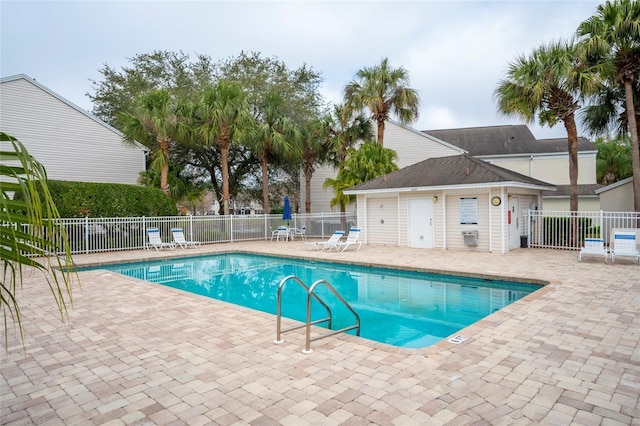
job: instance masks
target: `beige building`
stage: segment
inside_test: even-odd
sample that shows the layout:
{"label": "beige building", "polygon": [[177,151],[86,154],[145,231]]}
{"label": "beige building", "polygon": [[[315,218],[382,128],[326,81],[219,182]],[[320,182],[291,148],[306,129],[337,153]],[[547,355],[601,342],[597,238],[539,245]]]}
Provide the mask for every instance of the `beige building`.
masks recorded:
{"label": "beige building", "polygon": [[553,191],[556,187],[545,182],[503,168],[465,154],[446,157],[431,158],[354,187],[344,193],[357,195],[357,222],[362,231],[365,243],[406,246],[416,248],[432,248],[485,251],[504,253],[521,246],[521,237],[527,225],[523,223],[522,211],[542,202],[542,191]]}
{"label": "beige building", "polygon": [[[388,120],[385,131],[385,147],[393,149],[399,154],[398,167],[402,168],[430,158],[436,158],[454,155],[467,154],[492,164],[547,183],[554,187],[554,191],[543,192],[544,210],[569,211],[569,159],[566,139],[554,139],[536,140],[526,125],[491,126],[455,129],[419,131]],[[596,159],[597,149],[586,138],[579,138],[578,156],[579,210],[584,211],[600,210],[600,202],[595,190],[600,187],[596,182]],[[336,171],[331,168],[321,168],[312,177],[311,188],[312,212],[330,211],[330,201],[334,196],[332,189],[322,189],[323,181],[329,177],[335,177]],[[521,202],[521,209],[542,208],[542,202],[533,202],[525,204]],[[301,199],[305,200],[304,185],[301,186]],[[356,205],[349,205],[348,210],[353,211]]]}
{"label": "beige building", "polygon": [[600,197],[600,205],[602,210],[607,211],[632,212],[634,211],[633,177],[627,178],[596,190],[596,194]]}
{"label": "beige building", "polygon": [[25,74],[0,79],[0,130],[18,139],[27,149],[31,155],[44,165],[49,179],[87,182],[137,184],[140,172],[146,170],[145,153],[147,149],[141,145],[124,145],[122,133],[62,97]]}

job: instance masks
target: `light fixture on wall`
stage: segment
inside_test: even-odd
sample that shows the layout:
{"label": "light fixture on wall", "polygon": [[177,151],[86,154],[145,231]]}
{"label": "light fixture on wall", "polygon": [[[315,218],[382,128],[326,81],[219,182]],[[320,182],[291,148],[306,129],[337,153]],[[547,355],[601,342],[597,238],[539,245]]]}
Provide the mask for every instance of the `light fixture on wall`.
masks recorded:
{"label": "light fixture on wall", "polygon": [[434,195],[432,198],[432,199],[435,204],[438,200],[438,196]]}

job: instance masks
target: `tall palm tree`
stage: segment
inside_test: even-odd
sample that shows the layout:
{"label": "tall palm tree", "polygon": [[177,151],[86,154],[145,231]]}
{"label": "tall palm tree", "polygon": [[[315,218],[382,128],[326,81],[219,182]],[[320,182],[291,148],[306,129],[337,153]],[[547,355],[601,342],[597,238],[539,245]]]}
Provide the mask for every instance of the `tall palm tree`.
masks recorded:
{"label": "tall palm tree", "polygon": [[246,100],[246,95],[238,85],[221,81],[214,86],[205,87],[200,101],[199,116],[201,123],[199,128],[200,132],[209,144],[217,144],[220,149],[220,154],[222,181],[222,205],[224,214],[229,216],[229,202],[230,198],[229,181],[229,147],[236,139],[240,139],[250,131],[252,124],[252,118],[249,112],[249,106]]}
{"label": "tall palm tree", "polygon": [[578,59],[575,42],[559,40],[539,47],[528,56],[520,56],[509,67],[506,79],[500,81],[495,93],[498,103],[498,111],[503,114],[516,116],[528,123],[533,122],[537,115],[542,124],[554,126],[558,121],[562,121],[567,132],[568,140],[570,191],[570,211],[578,211],[578,139],[575,113],[580,107],[578,101],[580,94],[592,93],[599,84],[595,74]]}
{"label": "tall palm tree", "polygon": [[[329,142],[331,161],[338,170],[338,176],[343,171],[347,157],[348,150],[354,147],[358,141],[369,141],[373,136],[371,122],[361,113],[356,114],[343,104],[335,104],[332,113],[328,118]],[[346,211],[346,206],[349,201],[349,197],[336,196],[335,203],[332,202],[331,207],[338,205],[343,218]]]}
{"label": "tall palm tree", "polygon": [[186,136],[190,130],[187,117],[191,115],[186,104],[178,103],[167,90],[151,90],[136,103],[133,113],[122,112],[117,115],[117,124],[119,128],[125,135],[125,142],[132,143],[137,140],[152,149],[152,158],[151,167],[160,171],[160,182],[161,188],[168,196],[169,192],[168,176],[171,150],[175,139]]}
{"label": "tall palm tree", "polygon": [[371,124],[363,114],[355,114],[343,104],[334,104],[332,113],[329,117],[329,142],[334,164],[338,168],[338,172],[343,169],[348,149],[355,146],[356,142],[370,140],[373,136]]}
{"label": "tall palm tree", "polygon": [[632,144],[633,177],[634,197],[634,209],[640,212],[640,149],[633,90],[634,85],[638,80],[640,73],[640,2],[633,0],[615,0],[609,1],[597,7],[595,15],[582,22],[579,26],[577,31],[581,44],[585,49],[590,58],[611,67],[618,82],[624,87],[626,116]]}
{"label": "tall palm tree", "polygon": [[255,134],[252,136],[253,146],[259,155],[261,164],[262,176],[263,209],[265,213],[269,213],[269,183],[268,168],[270,163],[279,158],[285,160],[299,160],[301,153],[299,138],[300,133],[296,124],[284,114],[284,99],[274,90],[265,95],[261,102],[259,116]]}
{"label": "tall palm tree", "polygon": [[418,118],[419,96],[415,89],[409,88],[410,80],[408,71],[403,68],[392,68],[389,64],[388,58],[384,58],[379,65],[363,68],[356,73],[357,80],[352,81],[345,87],[344,94],[345,103],[351,111],[361,111],[367,108],[370,113],[370,118],[377,123],[377,139],[379,144],[383,146],[385,123],[393,112],[401,124],[409,124]]}
{"label": "tall palm tree", "polygon": [[43,166],[29,154],[26,148],[14,137],[0,131],[0,223],[0,258],[3,265],[3,272],[0,284],[0,310],[5,320],[5,342],[8,336],[8,317],[17,324],[23,342],[21,318],[18,300],[19,296],[18,288],[22,287],[25,268],[31,268],[41,272],[53,295],[61,315],[65,315],[67,311],[67,304],[72,302],[72,285],[75,265],[72,258],[65,229],[58,220],[59,214],[48,189],[46,172]]}

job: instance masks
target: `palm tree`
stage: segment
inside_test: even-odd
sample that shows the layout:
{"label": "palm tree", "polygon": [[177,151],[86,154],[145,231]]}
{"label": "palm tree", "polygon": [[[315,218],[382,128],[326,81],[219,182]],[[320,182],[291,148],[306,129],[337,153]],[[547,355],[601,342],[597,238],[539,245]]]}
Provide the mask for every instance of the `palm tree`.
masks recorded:
{"label": "palm tree", "polygon": [[330,206],[343,205],[353,201],[354,195],[345,195],[343,191],[354,186],[384,175],[398,169],[396,151],[384,147],[375,141],[368,141],[359,146],[358,149],[352,148],[348,148],[348,155],[343,168],[335,179],[329,178],[323,183],[324,188],[332,188],[336,196],[330,201]]}
{"label": "palm tree", "polygon": [[160,171],[160,187],[168,196],[169,192],[168,176],[171,150],[175,139],[182,137],[190,131],[187,117],[191,115],[186,104],[177,103],[168,90],[151,90],[137,102],[133,113],[122,112],[117,115],[117,123],[120,129],[125,135],[125,142],[130,143],[137,140],[152,149],[152,158],[151,167]]}
{"label": "palm tree", "polygon": [[363,114],[354,115],[344,104],[335,104],[332,113],[329,117],[329,142],[334,163],[338,168],[338,173],[344,166],[344,162],[347,156],[347,150],[355,145],[359,141],[366,141],[371,139],[373,135],[371,124]]}
{"label": "palm tree", "polygon": [[594,143],[597,148],[596,172],[597,182],[602,185],[609,185],[632,175],[631,150],[631,145],[629,135],[624,135],[612,140],[600,139]]}
{"label": "palm tree", "polygon": [[22,327],[17,290],[22,287],[25,268],[33,268],[42,272],[47,283],[52,292],[60,313],[64,316],[67,311],[65,292],[69,303],[73,303],[71,286],[75,267],[71,254],[65,229],[59,222],[59,214],[48,189],[46,172],[43,166],[29,154],[25,147],[14,137],[0,131],[0,198],[1,202],[0,217],[0,250],[4,273],[0,282],[0,309],[5,320],[5,342],[8,336],[8,316],[17,324],[23,341]]}
{"label": "palm tree", "polygon": [[[354,147],[357,142],[370,140],[373,136],[372,127],[370,122],[362,113],[354,115],[352,111],[343,104],[335,104],[332,113],[328,118],[329,142],[330,149],[329,153],[332,157],[332,163],[338,168],[338,176],[343,171],[347,157],[348,150]],[[332,202],[331,207],[338,205],[343,218],[346,211],[346,206],[349,201],[348,197],[343,197],[336,193],[335,202]],[[347,188],[333,188],[339,191]]]}
{"label": "palm tree", "polygon": [[229,147],[236,139],[240,139],[249,132],[252,124],[252,118],[248,111],[249,107],[244,93],[238,85],[221,81],[213,87],[205,87],[200,103],[199,115],[201,122],[199,129],[204,138],[211,144],[217,144],[220,149],[220,154],[222,181],[222,205],[224,215],[229,215],[229,202],[230,198],[229,181]]}
{"label": "palm tree", "polygon": [[295,123],[284,114],[284,101],[278,93],[273,91],[266,94],[262,101],[256,131],[252,138],[252,143],[260,158],[262,174],[263,211],[269,214],[269,181],[268,170],[269,164],[278,158],[287,159],[299,159],[301,154],[299,143],[299,130]]}
{"label": "palm tree", "polygon": [[393,112],[401,124],[409,124],[418,118],[419,95],[415,89],[409,88],[410,80],[407,70],[403,68],[390,68],[388,58],[384,58],[379,65],[363,68],[356,73],[357,80],[352,81],[345,87],[344,94],[345,103],[350,111],[362,111],[367,108],[370,113],[370,118],[377,123],[377,139],[379,144],[383,146],[385,123]]}
{"label": "palm tree", "polygon": [[533,122],[537,115],[541,123],[553,127],[558,121],[562,121],[567,132],[568,142],[570,186],[570,211],[578,211],[578,140],[575,113],[579,108],[578,97],[582,94],[593,93],[598,83],[596,76],[578,60],[576,44],[560,40],[537,48],[528,56],[521,56],[514,62],[510,64],[506,79],[500,81],[495,93],[498,101],[498,109],[500,113],[517,116],[528,123]]}
{"label": "palm tree", "polygon": [[640,73],[640,2],[633,0],[614,0],[598,6],[596,14],[580,24],[577,31],[581,44],[585,48],[587,55],[598,62],[609,66],[613,71],[617,81],[624,87],[626,116],[628,123],[627,127],[631,137],[632,150],[634,200],[634,209],[640,212],[640,150],[633,89]]}

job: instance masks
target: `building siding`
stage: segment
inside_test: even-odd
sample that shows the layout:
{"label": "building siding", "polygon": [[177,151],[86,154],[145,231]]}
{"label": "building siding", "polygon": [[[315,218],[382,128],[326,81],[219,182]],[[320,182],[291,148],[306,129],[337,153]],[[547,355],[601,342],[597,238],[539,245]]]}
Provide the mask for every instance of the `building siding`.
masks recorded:
{"label": "building siding", "polygon": [[121,135],[79,111],[27,80],[22,78],[0,83],[0,130],[17,138],[37,160],[43,164],[50,179],[89,182],[136,184],[141,171],[145,170],[145,154],[138,146],[125,146]]}
{"label": "building siding", "polygon": [[[443,157],[460,154],[460,151],[432,140],[425,134],[415,132],[391,122],[386,122],[384,146],[396,151],[398,155],[397,166],[402,168],[429,158]],[[335,178],[337,174],[337,169],[327,166],[317,168],[311,180],[311,198],[312,202],[311,209],[313,213],[328,211],[338,211],[338,208],[330,209],[330,202],[335,196],[331,188],[324,189],[323,185],[326,178]],[[304,177],[301,174],[301,199],[303,204],[306,196]],[[352,203],[347,207],[347,211],[355,211],[356,203]]]}
{"label": "building siding", "polygon": [[367,243],[374,244],[395,245],[399,245],[399,206],[398,197],[368,197],[366,200]]}

